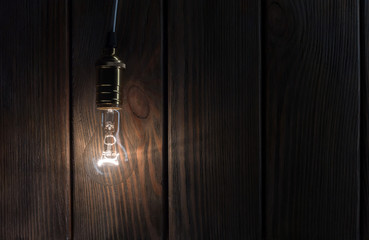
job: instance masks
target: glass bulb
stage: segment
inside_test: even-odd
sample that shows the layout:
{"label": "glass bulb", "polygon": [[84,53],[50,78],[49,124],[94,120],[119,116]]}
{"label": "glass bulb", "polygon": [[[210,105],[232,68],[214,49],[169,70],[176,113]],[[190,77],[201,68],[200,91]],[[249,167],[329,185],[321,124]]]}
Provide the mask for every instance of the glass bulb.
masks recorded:
{"label": "glass bulb", "polygon": [[121,118],[122,114],[120,110],[114,109],[105,109],[101,110],[98,110],[98,116],[101,120],[99,124],[94,128],[94,133],[87,146],[83,154],[85,168],[88,175],[94,180],[105,185],[112,185],[120,183],[132,173],[132,166],[129,160],[127,151],[123,144],[123,135],[121,129]]}

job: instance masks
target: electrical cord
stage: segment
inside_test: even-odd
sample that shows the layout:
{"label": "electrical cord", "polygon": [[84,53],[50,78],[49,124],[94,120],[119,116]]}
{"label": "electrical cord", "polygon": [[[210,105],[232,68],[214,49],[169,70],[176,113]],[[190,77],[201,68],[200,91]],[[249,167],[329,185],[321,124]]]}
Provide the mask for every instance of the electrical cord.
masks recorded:
{"label": "electrical cord", "polygon": [[114,0],[115,4],[114,5],[114,9],[113,20],[112,27],[113,25],[112,29],[112,32],[115,32],[116,28],[116,24],[117,12],[118,4],[118,0]]}
{"label": "electrical cord", "polygon": [[117,10],[118,8],[118,0],[114,0],[113,12],[112,17],[112,31],[109,32],[107,38],[106,47],[109,48],[116,48],[117,46],[116,29]]}

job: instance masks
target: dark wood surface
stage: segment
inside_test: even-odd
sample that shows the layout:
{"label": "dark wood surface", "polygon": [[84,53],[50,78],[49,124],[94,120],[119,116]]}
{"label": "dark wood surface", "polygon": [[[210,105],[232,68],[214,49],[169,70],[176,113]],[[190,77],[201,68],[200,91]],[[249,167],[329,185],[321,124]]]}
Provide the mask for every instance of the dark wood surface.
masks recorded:
{"label": "dark wood surface", "polygon": [[367,1],[363,1],[361,12],[362,19],[361,26],[362,26],[360,34],[361,36],[361,55],[362,53],[361,62],[361,71],[362,75],[361,88],[361,126],[360,124],[361,132],[361,193],[361,235],[363,240],[369,240],[369,4]]}
{"label": "dark wood surface", "polygon": [[18,1],[0,1],[0,10],[0,135],[0,239],[70,239],[70,204],[69,193],[70,189],[69,148],[69,101],[68,28],[67,1],[56,1],[52,4],[47,0],[22,0]]}
{"label": "dark wood surface", "polygon": [[160,239],[163,234],[162,225],[163,214],[162,191],[162,101],[161,52],[160,0],[150,1],[119,1],[117,31],[118,37],[118,54],[127,65],[127,69],[124,74],[124,102],[123,107],[124,113],[123,124],[131,160],[135,166],[133,174],[120,184],[108,186],[103,185],[91,178],[86,173],[84,165],[83,153],[86,146],[93,134],[93,128],[99,119],[95,118],[95,62],[100,56],[105,43],[106,33],[111,26],[111,13],[113,1],[95,1],[81,0],[72,2],[72,13],[73,93],[73,124],[74,136],[73,140],[74,178],[73,226],[75,239]]}
{"label": "dark wood surface", "polygon": [[261,239],[261,200],[260,115],[260,8],[258,0],[236,1],[212,1],[180,0],[178,1],[168,1],[168,59],[169,73],[168,77],[169,135],[169,239]]}
{"label": "dark wood surface", "polygon": [[360,72],[359,63],[359,10],[358,1],[337,1],[301,0],[297,1],[281,0],[277,1],[267,0],[265,8],[265,100],[265,149],[266,153],[265,212],[266,239],[340,239],[345,240],[358,239],[359,229],[359,91]]}
{"label": "dark wood surface", "polygon": [[[123,130],[133,169],[132,174],[119,185],[103,185],[86,174],[83,153],[94,132],[97,121],[95,105],[95,62],[100,57],[109,28],[113,1],[64,0],[56,1],[36,0],[0,1],[0,239],[165,239],[169,231],[169,239],[246,239],[289,240],[332,239],[336,240],[369,239],[369,3],[362,1],[359,9],[358,1],[280,0],[240,0],[234,1],[186,0],[120,1],[118,15],[118,54],[128,66],[124,76]],[[168,83],[168,93],[162,88]],[[166,153],[169,169],[166,173]]]}

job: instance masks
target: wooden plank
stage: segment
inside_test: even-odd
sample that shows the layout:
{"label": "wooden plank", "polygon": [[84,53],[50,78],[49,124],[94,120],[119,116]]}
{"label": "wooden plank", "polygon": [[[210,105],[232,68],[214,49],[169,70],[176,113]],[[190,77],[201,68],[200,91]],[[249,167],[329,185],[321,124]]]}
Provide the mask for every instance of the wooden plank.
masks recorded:
{"label": "wooden plank", "polygon": [[260,6],[258,0],[236,1],[212,1],[180,0],[178,1],[168,1],[168,51],[169,75],[168,79],[169,133],[169,239],[261,239],[261,195],[260,120]]}
{"label": "wooden plank", "polygon": [[360,32],[361,40],[360,45],[362,57],[361,68],[362,77],[361,86],[361,123],[360,127],[361,139],[361,182],[361,225],[361,236],[363,240],[369,240],[369,5],[367,1],[362,1],[361,10],[362,18],[360,23],[362,27]]}
{"label": "wooden plank", "polygon": [[83,153],[86,146],[93,134],[93,127],[100,119],[95,118],[95,62],[100,56],[105,43],[106,34],[111,26],[111,15],[113,1],[94,1],[82,0],[73,2],[72,7],[73,17],[72,43],[73,53],[73,132],[74,144],[74,225],[75,239],[159,239],[163,235],[162,226],[162,149],[162,101],[161,50],[160,0],[149,1],[139,0],[119,1],[117,30],[118,38],[118,54],[127,66],[124,77],[124,114],[123,125],[130,155],[135,167],[133,173],[120,184],[112,185],[105,185],[101,184],[87,174],[84,165]]}
{"label": "wooden plank", "polygon": [[359,10],[358,1],[280,0],[266,0],[265,26],[266,44],[265,52],[266,110],[266,214],[266,239],[333,239],[337,240],[358,239],[359,229],[359,81]]}
{"label": "wooden plank", "polygon": [[68,12],[67,1],[27,0],[18,1],[0,1],[0,10],[0,123],[0,239],[70,239],[69,158],[69,64],[68,27]]}

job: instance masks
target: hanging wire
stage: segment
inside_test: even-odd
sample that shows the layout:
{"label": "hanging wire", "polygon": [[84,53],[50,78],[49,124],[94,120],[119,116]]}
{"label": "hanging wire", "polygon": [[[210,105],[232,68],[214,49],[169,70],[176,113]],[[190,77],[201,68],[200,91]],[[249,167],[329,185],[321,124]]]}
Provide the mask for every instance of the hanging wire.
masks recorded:
{"label": "hanging wire", "polygon": [[112,27],[113,25],[112,32],[114,32],[116,31],[116,22],[117,14],[118,4],[118,0],[114,0],[114,12],[112,21],[113,21]]}
{"label": "hanging wire", "polygon": [[107,35],[106,47],[109,48],[115,48],[117,47],[117,43],[116,28],[117,11],[118,7],[118,0],[114,0],[112,16],[111,20],[112,22],[112,26],[111,31],[108,32]]}

